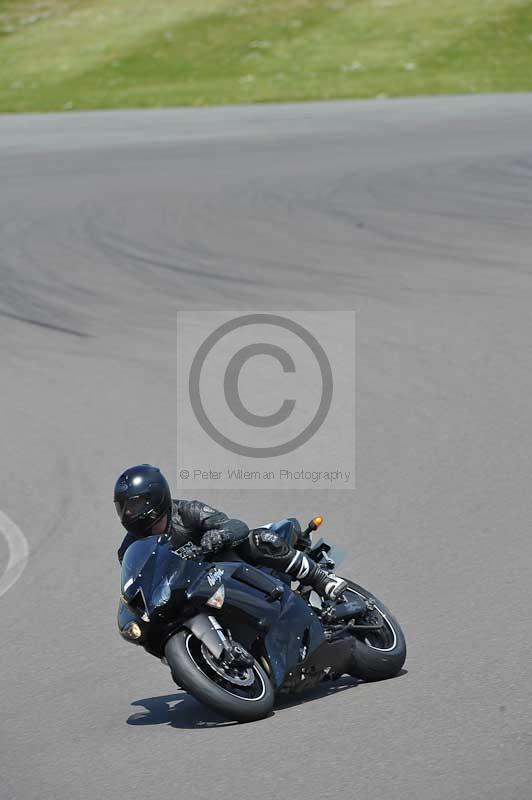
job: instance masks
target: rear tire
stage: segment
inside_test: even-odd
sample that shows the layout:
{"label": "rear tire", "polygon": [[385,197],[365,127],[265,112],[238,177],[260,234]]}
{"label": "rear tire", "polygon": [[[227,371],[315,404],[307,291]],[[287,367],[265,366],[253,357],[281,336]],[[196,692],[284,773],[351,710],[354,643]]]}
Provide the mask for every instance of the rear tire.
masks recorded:
{"label": "rear tire", "polygon": [[374,619],[385,623],[382,631],[373,631],[366,633],[359,631],[354,634],[354,642],[352,650],[352,658],[348,671],[351,675],[367,682],[389,679],[395,677],[400,671],[405,661],[407,652],[405,638],[398,622],[384,605],[366,589],[348,580],[348,587],[345,593],[347,597],[352,592],[365,599],[373,599],[375,606]]}
{"label": "rear tire", "polygon": [[255,661],[248,671],[253,682],[250,686],[242,688],[237,685],[233,687],[229,681],[224,681],[220,674],[213,669],[213,657],[207,653],[208,658],[203,654],[201,642],[189,630],[183,630],[170,638],[165,647],[165,655],[176,683],[207,706],[229,719],[245,722],[261,719],[271,714],[274,702],[274,690],[263,668]]}

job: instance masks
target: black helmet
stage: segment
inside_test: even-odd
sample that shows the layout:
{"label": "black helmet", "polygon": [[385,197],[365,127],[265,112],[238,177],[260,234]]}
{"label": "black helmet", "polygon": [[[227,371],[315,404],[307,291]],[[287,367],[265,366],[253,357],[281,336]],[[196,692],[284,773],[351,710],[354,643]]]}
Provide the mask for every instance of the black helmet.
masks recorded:
{"label": "black helmet", "polygon": [[147,533],[158,520],[171,511],[172,500],[169,486],[165,478],[158,468],[149,464],[141,464],[125,470],[117,479],[114,490],[114,503],[122,524],[126,530],[136,535],[142,535]]}

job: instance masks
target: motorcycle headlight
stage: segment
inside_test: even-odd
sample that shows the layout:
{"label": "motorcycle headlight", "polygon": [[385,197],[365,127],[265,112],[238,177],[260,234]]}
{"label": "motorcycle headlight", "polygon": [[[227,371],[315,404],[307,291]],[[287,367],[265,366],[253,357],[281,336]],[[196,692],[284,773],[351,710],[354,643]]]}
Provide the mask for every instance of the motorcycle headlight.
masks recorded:
{"label": "motorcycle headlight", "polygon": [[133,641],[139,640],[142,636],[142,632],[141,628],[138,623],[134,622],[129,622],[120,632],[122,636],[128,640]]}
{"label": "motorcycle headlight", "polygon": [[152,595],[151,600],[154,608],[159,607],[167,603],[170,598],[171,594],[171,590],[169,582],[166,576],[158,585],[154,591]]}

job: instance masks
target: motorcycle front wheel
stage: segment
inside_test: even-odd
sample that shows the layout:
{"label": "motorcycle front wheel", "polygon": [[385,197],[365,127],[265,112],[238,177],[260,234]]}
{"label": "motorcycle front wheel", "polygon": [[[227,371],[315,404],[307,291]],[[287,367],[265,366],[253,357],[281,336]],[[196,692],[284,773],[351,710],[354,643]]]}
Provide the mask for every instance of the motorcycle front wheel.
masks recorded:
{"label": "motorcycle front wheel", "polygon": [[400,671],[406,659],[406,643],[404,635],[398,622],[380,600],[367,590],[348,580],[348,587],[345,592],[347,600],[353,594],[372,603],[373,607],[362,620],[356,622],[381,625],[379,630],[364,631],[359,629],[355,632],[349,674],[368,682],[388,679],[396,676]]}
{"label": "motorcycle front wheel", "polygon": [[171,637],[165,646],[165,655],[175,682],[200,701],[226,718],[244,722],[262,719],[270,714],[274,703],[274,693],[273,688],[263,668],[255,660],[252,667],[229,668],[219,659],[215,658],[201,641],[188,630],[183,630]]}

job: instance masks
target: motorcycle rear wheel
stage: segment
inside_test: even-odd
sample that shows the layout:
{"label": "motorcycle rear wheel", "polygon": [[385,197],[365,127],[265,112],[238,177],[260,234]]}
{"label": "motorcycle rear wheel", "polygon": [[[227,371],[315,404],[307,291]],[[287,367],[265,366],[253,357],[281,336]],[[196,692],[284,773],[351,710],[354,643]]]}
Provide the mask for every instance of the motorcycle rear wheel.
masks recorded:
{"label": "motorcycle rear wheel", "polygon": [[373,595],[368,590],[348,580],[348,587],[345,593],[348,600],[351,592],[362,598],[373,600],[374,604],[373,618],[367,621],[383,622],[383,630],[366,632],[359,630],[354,633],[354,641],[352,651],[352,657],[348,672],[353,676],[369,682],[388,679],[396,676],[402,668],[406,658],[406,643],[404,635],[398,622],[380,600]]}
{"label": "motorcycle rear wheel", "polygon": [[165,655],[175,682],[200,701],[226,718],[244,722],[258,720],[271,714],[274,702],[274,690],[263,668],[255,660],[252,667],[238,671],[227,669],[221,661],[217,661],[205,648],[201,641],[188,630],[183,630],[171,637],[165,646]]}

